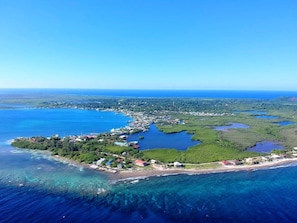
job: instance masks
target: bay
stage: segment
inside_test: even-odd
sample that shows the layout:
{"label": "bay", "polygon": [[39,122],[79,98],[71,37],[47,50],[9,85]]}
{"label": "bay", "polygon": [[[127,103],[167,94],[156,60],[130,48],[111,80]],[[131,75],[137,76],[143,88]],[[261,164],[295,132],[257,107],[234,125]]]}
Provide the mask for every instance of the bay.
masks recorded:
{"label": "bay", "polygon": [[108,132],[113,128],[118,128],[126,126],[131,119],[131,118],[121,114],[112,112],[74,109],[39,109],[29,108],[27,109],[8,109],[0,110],[0,119],[1,124],[0,129],[0,141],[8,140],[17,137],[46,136],[51,136],[58,133],[61,136],[86,134]]}

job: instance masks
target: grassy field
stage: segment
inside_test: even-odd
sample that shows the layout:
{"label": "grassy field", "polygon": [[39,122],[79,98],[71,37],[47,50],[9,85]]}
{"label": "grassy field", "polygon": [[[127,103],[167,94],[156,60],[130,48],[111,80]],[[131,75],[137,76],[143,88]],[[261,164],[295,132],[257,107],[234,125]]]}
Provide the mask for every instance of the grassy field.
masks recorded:
{"label": "grassy field", "polygon": [[213,169],[220,168],[222,165],[218,163],[214,162],[213,163],[209,163],[197,164],[185,164],[185,169],[197,169],[195,170],[201,169],[205,170],[206,169]]}
{"label": "grassy field", "polygon": [[283,144],[288,147],[290,148],[291,147],[297,147],[297,127],[295,126],[291,126],[293,127],[289,127],[281,129],[280,134],[281,132],[281,134],[284,138],[284,140]]}

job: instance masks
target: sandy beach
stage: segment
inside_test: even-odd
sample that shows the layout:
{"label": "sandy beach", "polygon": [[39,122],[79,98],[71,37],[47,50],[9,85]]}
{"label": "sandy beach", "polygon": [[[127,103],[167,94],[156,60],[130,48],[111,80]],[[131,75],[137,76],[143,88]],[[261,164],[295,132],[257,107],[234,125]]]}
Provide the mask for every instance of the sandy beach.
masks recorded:
{"label": "sandy beach", "polygon": [[[265,169],[283,167],[289,164],[297,164],[297,158],[283,158],[279,159],[276,159],[272,161],[267,161],[252,165],[248,164],[234,165],[225,165],[221,162],[206,163],[200,164],[187,164],[195,166],[192,168],[183,168],[185,167],[177,168],[166,168],[160,165],[155,164],[151,164],[146,167],[139,167],[127,170],[116,170],[105,168],[97,168],[96,170],[101,173],[106,174],[111,180],[120,181],[128,179],[132,180],[156,176],[163,176],[183,174],[196,175],[202,174],[221,173],[239,171],[252,171],[260,169]],[[67,158],[56,155],[52,156],[50,152],[46,151],[39,151],[25,150],[32,153],[42,154],[55,160],[61,162],[83,167],[84,168],[95,169],[91,167],[93,165],[78,162]]]}
{"label": "sandy beach", "polygon": [[217,167],[213,168],[198,168],[200,169],[194,168],[190,169],[180,168],[162,168],[154,166],[153,165],[149,168],[139,168],[132,170],[122,170],[117,172],[113,174],[109,174],[112,179],[117,180],[133,179],[150,177],[155,176],[162,176],[182,174],[188,174],[192,175],[197,174],[204,174],[219,173],[239,171],[252,171],[260,169],[268,169],[272,167],[279,167],[286,166],[291,163],[297,163],[297,158],[285,158],[277,160],[264,162],[257,164],[251,165],[245,164],[239,165],[233,166],[235,165],[224,165],[220,162],[214,163],[212,164],[217,164]]}

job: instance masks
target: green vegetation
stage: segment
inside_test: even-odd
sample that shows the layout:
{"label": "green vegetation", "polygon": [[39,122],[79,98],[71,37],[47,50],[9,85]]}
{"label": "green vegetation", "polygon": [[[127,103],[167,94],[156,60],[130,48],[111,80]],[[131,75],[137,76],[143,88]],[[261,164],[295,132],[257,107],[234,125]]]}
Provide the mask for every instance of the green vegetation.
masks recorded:
{"label": "green vegetation", "polygon": [[175,149],[152,149],[154,150],[149,150],[143,151],[144,157],[146,157],[148,159],[153,159],[158,160],[163,162],[168,163],[176,161],[180,160],[179,159],[179,157],[181,157],[183,153]]}
{"label": "green vegetation", "polygon": [[220,164],[216,162],[212,162],[212,163],[195,164],[187,164],[185,165],[185,169],[204,169],[202,170],[209,169],[215,169],[221,167],[221,164]]}
{"label": "green vegetation", "polygon": [[[134,159],[138,158],[142,158],[142,152],[141,152],[130,147],[126,147],[114,146],[110,135],[105,134],[106,140],[111,140],[108,142],[101,142],[97,140],[102,137],[101,135],[97,137],[83,141],[76,141],[68,137],[62,139],[55,136],[48,139],[43,137],[21,138],[14,141],[11,145],[20,148],[24,148],[36,150],[46,150],[51,151],[53,155],[57,155],[81,162],[89,164],[102,158],[106,160],[110,160],[113,165],[112,167],[118,163],[125,164],[123,167],[131,167],[131,165],[127,165],[132,163]],[[118,158],[121,161],[115,162]]]}
{"label": "green vegetation", "polygon": [[288,147],[296,147],[297,145],[297,127],[293,126],[289,127],[283,128],[280,130],[280,134],[283,136],[284,140],[283,139],[284,145],[286,145]]}
{"label": "green vegetation", "polygon": [[[297,146],[297,129],[295,125],[287,126],[280,126],[275,122],[286,121],[290,121],[297,122],[297,101],[293,98],[281,98],[274,100],[238,99],[212,99],[166,98],[123,98],[93,97],[83,96],[85,97],[65,96],[61,98],[49,97],[43,100],[41,99],[27,98],[27,103],[38,107],[55,108],[71,108],[94,109],[104,110],[109,109],[120,112],[127,111],[131,112],[135,114],[141,112],[140,117],[147,116],[152,117],[158,128],[165,133],[172,133],[184,131],[193,135],[192,139],[201,141],[202,144],[191,147],[184,151],[179,151],[175,149],[157,149],[142,151],[128,147],[115,146],[114,142],[118,140],[117,136],[107,135],[101,136],[94,139],[78,142],[69,138],[61,139],[54,138],[48,139],[41,137],[34,137],[34,140],[17,140],[12,144],[16,147],[43,150],[48,150],[55,154],[82,162],[90,163],[106,156],[106,160],[115,159],[115,155],[122,156],[123,153],[127,153],[126,162],[131,163],[133,159],[140,158],[147,160],[154,159],[166,163],[177,161],[184,163],[200,164],[228,159],[242,159],[246,157],[258,156],[258,153],[248,152],[246,149],[253,146],[258,142],[265,140],[269,140],[281,143],[287,149]],[[227,131],[218,131],[214,130],[215,126],[227,125],[231,123],[240,123],[248,125],[250,128],[242,129],[231,129]],[[278,116],[278,119],[259,119],[255,118],[255,114],[250,114],[250,111],[264,111],[269,115]],[[13,103],[15,99],[11,99],[2,102],[9,103]],[[98,140],[104,138],[104,142]],[[138,128],[133,131],[140,131]]]}
{"label": "green vegetation", "polygon": [[[202,144],[191,147],[186,151],[176,152],[171,150],[167,151],[165,156],[163,150],[154,150],[154,152],[148,151],[143,151],[145,157],[153,158],[158,157],[160,161],[167,162],[171,162],[176,161],[188,163],[202,163],[218,161],[226,159],[242,159],[248,157],[258,156],[258,153],[251,152],[247,152],[242,146],[231,141],[225,139],[221,133],[213,129],[208,126],[197,126],[193,123],[189,123],[185,125],[167,126],[158,126],[161,130],[167,133],[178,132],[186,130],[188,132],[194,134],[193,139],[202,141]],[[253,141],[252,140],[253,144],[257,141]]]}
{"label": "green vegetation", "polygon": [[155,159],[167,163],[178,161],[184,163],[202,163],[218,161],[228,159],[230,160],[235,159],[241,159],[249,157],[257,156],[260,154],[252,152],[241,151],[233,147],[228,147],[228,145],[210,144],[203,144],[192,147],[185,151],[180,151],[173,149],[161,149],[147,150],[143,151],[143,156],[148,159]]}

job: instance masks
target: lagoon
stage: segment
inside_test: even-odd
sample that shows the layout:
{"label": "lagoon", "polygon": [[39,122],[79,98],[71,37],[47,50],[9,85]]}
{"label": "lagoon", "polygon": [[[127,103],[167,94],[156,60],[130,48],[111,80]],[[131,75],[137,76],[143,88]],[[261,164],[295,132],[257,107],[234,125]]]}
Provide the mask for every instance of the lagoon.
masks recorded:
{"label": "lagoon", "polygon": [[[202,143],[199,141],[191,140],[192,134],[187,134],[184,130],[183,132],[166,134],[157,129],[157,127],[153,124],[152,124],[147,132],[142,132],[131,135],[128,138],[129,141],[138,141],[140,146],[140,150],[144,150],[160,148],[170,148],[180,150],[187,150],[187,148]],[[145,138],[141,139],[138,138],[142,136]]]}
{"label": "lagoon", "polygon": [[273,119],[277,119],[280,117],[276,116],[264,115],[258,115],[254,117],[257,117],[255,118],[268,120]]}
{"label": "lagoon", "polygon": [[250,110],[247,110],[243,111],[253,115],[264,115],[268,113],[264,111]]}
{"label": "lagoon", "polygon": [[249,151],[257,152],[262,153],[269,153],[274,150],[283,150],[284,148],[283,146],[275,142],[269,141],[262,141],[257,143],[256,144],[256,145],[252,147],[247,149]]}
{"label": "lagoon", "polygon": [[277,122],[275,123],[281,125],[279,126],[284,126],[296,124],[295,122],[289,121],[283,121],[281,122]]}
{"label": "lagoon", "polygon": [[259,119],[276,119],[280,117],[276,116],[267,115],[267,112],[265,111],[249,110],[247,110],[243,112],[246,112],[254,116]]}
{"label": "lagoon", "polygon": [[229,123],[229,125],[222,126],[218,126],[214,128],[215,130],[220,131],[228,131],[230,129],[236,129],[241,128],[245,129],[249,128],[249,126],[245,124],[239,123]]}

